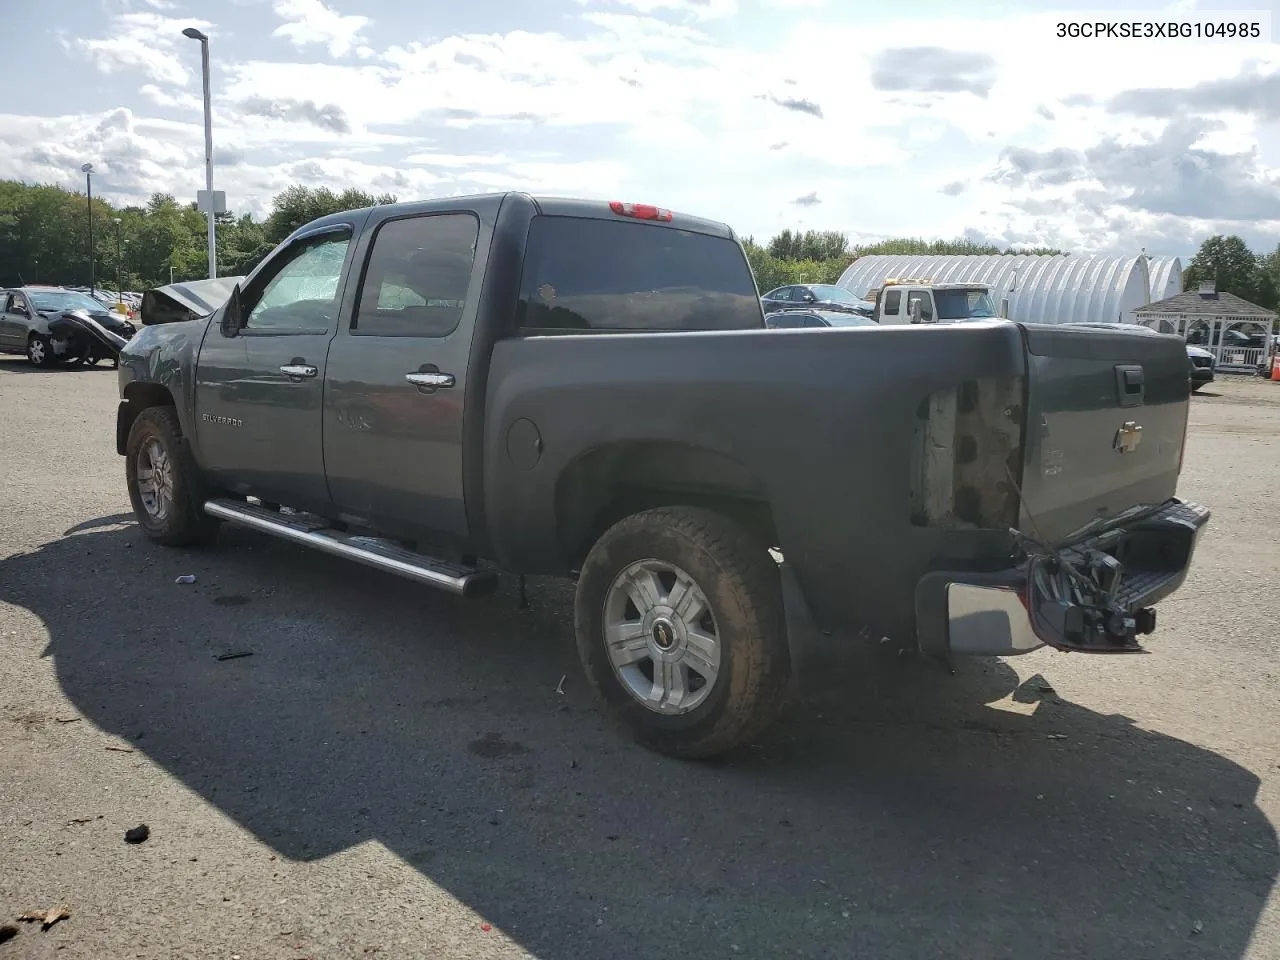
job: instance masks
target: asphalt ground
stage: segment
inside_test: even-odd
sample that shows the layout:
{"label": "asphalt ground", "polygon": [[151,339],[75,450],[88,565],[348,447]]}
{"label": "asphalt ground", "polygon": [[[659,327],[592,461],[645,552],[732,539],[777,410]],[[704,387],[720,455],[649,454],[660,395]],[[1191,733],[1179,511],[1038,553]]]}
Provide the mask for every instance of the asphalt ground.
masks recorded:
{"label": "asphalt ground", "polygon": [[[606,723],[577,671],[568,585],[534,580],[524,612],[511,582],[494,598],[466,601],[230,526],[211,550],[152,547],[131,522],[121,459],[114,452],[115,376],[109,369],[38,371],[7,357],[0,365],[0,922],[18,926],[0,958],[509,958],[1037,958],[1280,958],[1277,821],[1280,816],[1279,639],[1271,616],[1280,557],[1273,490],[1280,473],[1280,383],[1220,380],[1195,397],[1181,493],[1214,509],[1187,585],[1163,605],[1148,656],[1096,657],[1041,651],[1019,658],[962,662],[956,675],[885,649],[814,642],[804,651],[800,696],[762,741],[727,761],[673,762],[631,744]],[[47,930],[17,916],[62,905],[71,913]],[[124,832],[146,822],[147,841],[127,844]]]}

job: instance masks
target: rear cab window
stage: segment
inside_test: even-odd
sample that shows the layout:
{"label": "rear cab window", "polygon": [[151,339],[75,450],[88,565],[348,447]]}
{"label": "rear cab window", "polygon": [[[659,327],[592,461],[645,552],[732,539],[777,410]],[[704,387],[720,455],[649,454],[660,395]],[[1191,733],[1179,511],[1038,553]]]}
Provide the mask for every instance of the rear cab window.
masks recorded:
{"label": "rear cab window", "polygon": [[635,221],[540,215],[531,219],[516,320],[523,332],[580,332],[709,331],[765,328],[763,313],[755,282],[740,246],[728,238]]}

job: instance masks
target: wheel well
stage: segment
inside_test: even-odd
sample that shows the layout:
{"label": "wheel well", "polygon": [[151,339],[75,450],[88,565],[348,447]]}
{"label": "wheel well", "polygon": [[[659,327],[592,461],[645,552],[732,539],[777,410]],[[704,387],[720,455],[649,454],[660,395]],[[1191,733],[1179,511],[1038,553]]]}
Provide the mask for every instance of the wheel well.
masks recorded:
{"label": "wheel well", "polygon": [[714,510],[740,523],[765,546],[777,546],[778,537],[772,511],[762,482],[742,463],[721,453],[677,443],[652,442],[615,444],[586,453],[567,467],[556,486],[556,508],[561,548],[572,569],[577,569],[598,537],[620,519],[643,510],[668,506],[696,506]]}
{"label": "wheel well", "polygon": [[140,382],[127,384],[124,391],[124,401],[118,409],[116,434],[118,454],[124,456],[130,430],[138,415],[147,408],[159,406],[176,406],[173,396],[166,387],[156,384]]}

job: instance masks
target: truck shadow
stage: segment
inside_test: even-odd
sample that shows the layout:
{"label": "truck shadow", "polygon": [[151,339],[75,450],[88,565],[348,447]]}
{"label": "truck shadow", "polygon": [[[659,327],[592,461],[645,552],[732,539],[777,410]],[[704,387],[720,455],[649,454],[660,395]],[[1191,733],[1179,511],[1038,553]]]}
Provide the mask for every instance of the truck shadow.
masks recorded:
{"label": "truck shadow", "polygon": [[1255,803],[1258,777],[1215,753],[1059,699],[998,661],[974,662],[952,678],[936,667],[870,653],[808,652],[805,694],[763,741],[729,760],[680,764],[631,745],[606,724],[578,676],[566,586],[538,582],[525,612],[510,589],[487,601],[461,602],[350,564],[229,528],[211,551],[163,551],[148,544],[132,525],[103,522],[0,563],[4,599],[43,619],[61,688],[87,719],[133,746],[283,857],[308,862],[374,839],[544,960],[669,956],[1072,957],[1243,957],[1280,864],[1274,830]]}

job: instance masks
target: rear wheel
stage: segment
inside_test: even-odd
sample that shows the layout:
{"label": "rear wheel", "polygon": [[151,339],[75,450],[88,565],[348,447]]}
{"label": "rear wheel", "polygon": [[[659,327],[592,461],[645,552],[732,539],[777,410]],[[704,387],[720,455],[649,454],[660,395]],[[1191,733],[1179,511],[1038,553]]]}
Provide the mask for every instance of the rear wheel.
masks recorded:
{"label": "rear wheel", "polygon": [[175,410],[170,406],[150,407],[140,413],[132,425],[126,448],[126,472],[131,500],[138,523],[152,540],[165,545],[176,546],[208,542],[216,534],[218,522],[204,512],[204,486],[199,471],[184,440]]}
{"label": "rear wheel", "polygon": [[53,351],[51,340],[47,337],[37,333],[31,333],[28,339],[27,348],[27,358],[34,367],[48,368],[54,366],[57,361]]}
{"label": "rear wheel", "polygon": [[614,715],[644,743],[669,756],[707,758],[746,743],[771,723],[782,703],[791,670],[779,576],[768,550],[732,520],[702,508],[661,508],[633,515],[612,526],[593,547],[583,566],[577,586],[575,620],[578,649],[586,673]]}

